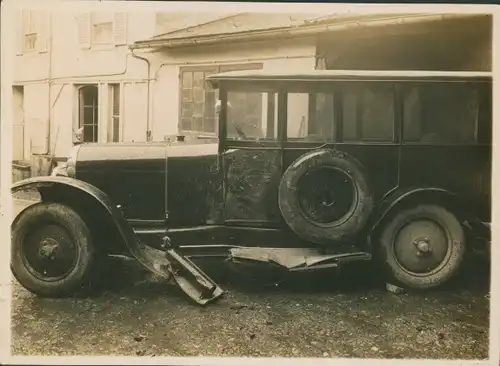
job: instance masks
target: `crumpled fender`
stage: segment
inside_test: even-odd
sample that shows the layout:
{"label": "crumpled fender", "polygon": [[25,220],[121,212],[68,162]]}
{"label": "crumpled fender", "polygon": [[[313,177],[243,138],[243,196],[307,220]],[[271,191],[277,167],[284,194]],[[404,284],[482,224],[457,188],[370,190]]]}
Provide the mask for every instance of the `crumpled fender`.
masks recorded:
{"label": "crumpled fender", "polygon": [[80,180],[63,176],[44,176],[40,177],[29,178],[15,183],[11,188],[11,193],[30,188],[35,188],[38,190],[45,187],[51,187],[60,185],[83,192],[88,195],[90,199],[97,201],[108,214],[112,223],[118,231],[124,243],[131,255],[137,259],[141,264],[154,273],[165,278],[170,278],[171,274],[168,270],[168,262],[163,252],[145,245],[138,240],[130,226],[126,221],[122,213],[106,194],[95,186]]}

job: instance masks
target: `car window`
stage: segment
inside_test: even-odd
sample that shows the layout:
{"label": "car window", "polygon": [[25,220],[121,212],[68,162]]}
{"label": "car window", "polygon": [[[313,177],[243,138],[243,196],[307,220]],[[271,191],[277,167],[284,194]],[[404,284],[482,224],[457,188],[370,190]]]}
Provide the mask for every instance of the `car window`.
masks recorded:
{"label": "car window", "polygon": [[[276,98],[274,93],[252,92],[228,92],[227,101],[227,138],[230,140],[247,140],[251,141],[262,140],[277,140],[277,129],[274,116],[272,109],[278,108],[274,102]],[[270,107],[271,113],[267,112]]]}
{"label": "car window", "polygon": [[368,84],[356,85],[350,84],[343,90],[342,97],[342,128],[344,141],[355,141],[392,142],[394,138],[394,94],[392,85],[380,84]]}
{"label": "car window", "polygon": [[426,83],[408,88],[404,94],[403,105],[403,142],[421,143],[452,144],[474,143],[477,139],[477,126],[479,115],[478,90],[466,83],[456,82],[446,83]]}
{"label": "car window", "polygon": [[287,141],[321,141],[323,142],[334,141],[334,101],[333,94],[321,93],[288,93],[287,98]]}

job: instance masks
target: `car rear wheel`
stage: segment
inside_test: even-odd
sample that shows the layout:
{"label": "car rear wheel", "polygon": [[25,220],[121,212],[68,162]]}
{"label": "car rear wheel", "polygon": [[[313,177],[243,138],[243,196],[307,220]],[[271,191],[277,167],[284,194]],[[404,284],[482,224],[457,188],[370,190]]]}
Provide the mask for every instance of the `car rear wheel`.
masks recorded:
{"label": "car rear wheel", "polygon": [[466,247],[464,230],[455,215],[442,207],[434,205],[419,205],[419,206],[398,212],[385,226],[380,237],[380,247],[386,268],[392,280],[405,287],[420,289],[429,289],[445,284],[457,273],[463,263]]}
{"label": "car rear wheel", "polygon": [[19,214],[12,224],[12,238],[11,269],[15,277],[21,285],[36,295],[47,297],[54,297],[68,295],[76,291],[86,283],[94,263],[95,252],[89,229],[83,220],[73,209],[61,204],[41,202],[29,207]]}

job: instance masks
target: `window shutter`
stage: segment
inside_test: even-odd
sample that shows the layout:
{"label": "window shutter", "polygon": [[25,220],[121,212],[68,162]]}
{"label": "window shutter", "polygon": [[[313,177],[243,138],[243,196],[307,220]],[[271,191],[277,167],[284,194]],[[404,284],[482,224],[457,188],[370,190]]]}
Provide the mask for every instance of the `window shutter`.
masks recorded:
{"label": "window shutter", "polygon": [[37,44],[36,44],[38,52],[42,53],[47,52],[48,48],[49,34],[49,13],[46,11],[41,11],[38,16],[37,29]]}
{"label": "window shutter", "polygon": [[19,11],[17,12],[15,40],[16,44],[16,55],[23,55],[24,30],[23,11]]}
{"label": "window shutter", "polygon": [[128,15],[124,12],[118,12],[114,14],[114,44],[117,45],[126,45],[127,43],[127,28],[126,15]]}
{"label": "window shutter", "polygon": [[85,49],[90,48],[91,34],[91,24],[90,13],[87,12],[79,15],[77,19],[78,27],[78,41],[80,48]]}

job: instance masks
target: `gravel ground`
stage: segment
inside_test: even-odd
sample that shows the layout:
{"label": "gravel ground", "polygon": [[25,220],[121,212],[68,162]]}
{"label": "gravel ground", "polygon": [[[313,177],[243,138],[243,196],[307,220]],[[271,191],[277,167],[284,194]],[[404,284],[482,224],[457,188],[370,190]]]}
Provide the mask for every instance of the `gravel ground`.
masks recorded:
{"label": "gravel ground", "polygon": [[92,355],[203,356],[331,357],[488,359],[489,300],[489,272],[486,266],[471,261],[469,271],[455,285],[443,290],[396,295],[385,291],[383,284],[369,269],[350,267],[340,272],[294,276],[278,287],[266,287],[247,283],[223,266],[212,263],[200,263],[207,271],[228,293],[218,301],[203,307],[194,304],[176,288],[146,274],[134,262],[110,261],[101,281],[88,296],[62,299],[40,299],[29,293],[17,283],[13,284],[12,331],[12,354],[17,355]]}

